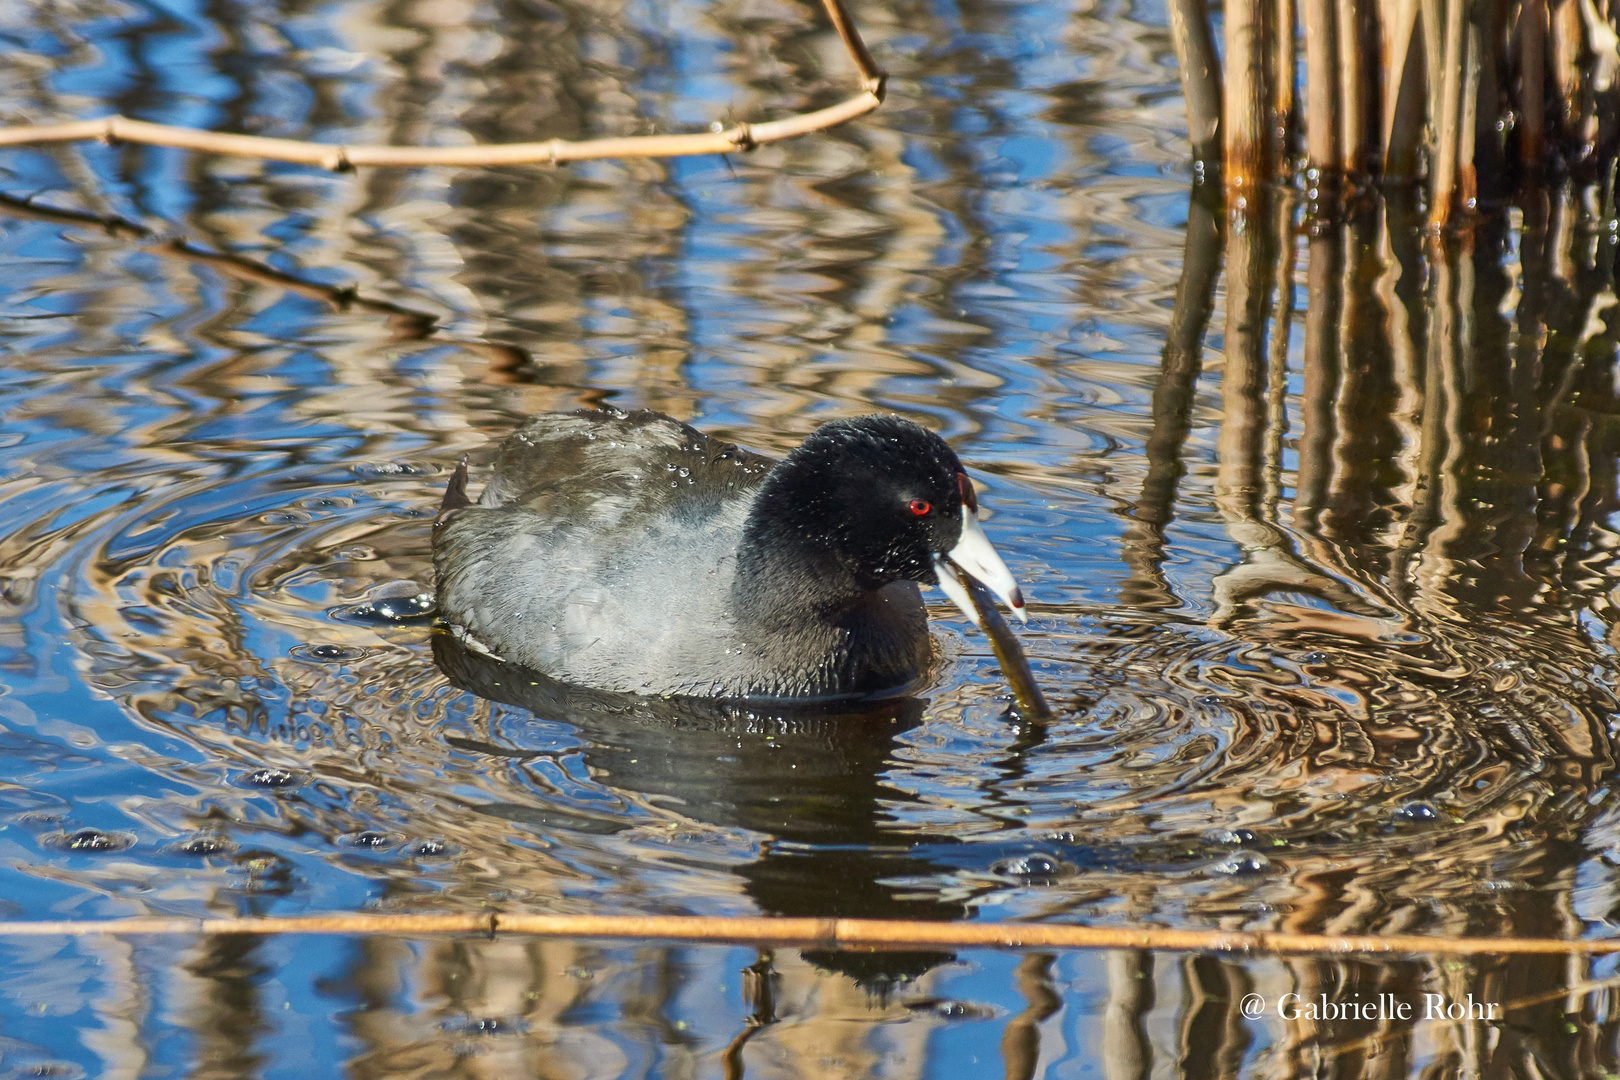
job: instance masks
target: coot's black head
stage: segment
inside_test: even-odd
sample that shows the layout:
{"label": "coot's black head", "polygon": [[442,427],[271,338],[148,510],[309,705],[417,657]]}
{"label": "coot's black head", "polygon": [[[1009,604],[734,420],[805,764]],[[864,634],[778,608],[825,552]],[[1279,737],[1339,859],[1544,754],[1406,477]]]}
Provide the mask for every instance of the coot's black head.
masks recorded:
{"label": "coot's black head", "polygon": [[749,521],[748,574],[808,574],[807,591],[836,591],[843,586],[867,592],[901,579],[940,585],[977,621],[964,589],[942,564],[948,560],[980,580],[1022,616],[1024,603],[1014,580],[980,528],[974,489],[957,456],[942,439],[919,425],[895,416],[868,416],[824,424],[771,473],[759,495]]}

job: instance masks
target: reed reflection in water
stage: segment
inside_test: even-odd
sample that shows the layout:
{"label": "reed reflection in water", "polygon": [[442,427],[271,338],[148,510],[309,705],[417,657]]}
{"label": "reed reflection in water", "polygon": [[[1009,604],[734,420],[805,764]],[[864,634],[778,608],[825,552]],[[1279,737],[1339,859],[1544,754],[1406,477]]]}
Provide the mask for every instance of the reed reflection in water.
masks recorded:
{"label": "reed reflection in water", "polygon": [[[1225,231],[1226,319],[1214,509],[1243,558],[1212,577],[1210,626],[1299,658],[1299,678],[1232,665],[1217,678],[1241,696],[1252,727],[1235,735],[1227,765],[1269,741],[1276,771],[1235,799],[1275,798],[1259,840],[1293,832],[1286,853],[1294,894],[1276,908],[1275,925],[1291,929],[1556,937],[1607,934],[1614,902],[1612,874],[1592,875],[1591,855],[1613,858],[1614,572],[1616,305],[1611,238],[1564,193],[1553,206],[1532,206],[1514,226],[1485,219],[1464,235],[1424,240],[1416,206],[1366,200],[1339,225],[1309,220],[1289,195],[1252,195],[1246,213],[1222,224],[1194,198],[1178,305],[1155,398],[1148,476],[1123,553],[1133,572],[1126,596],[1140,608],[1179,606],[1164,571],[1200,350]],[[1253,1037],[1231,1010],[1253,993],[1272,1036],[1251,1061],[1255,1075],[1469,1075],[1546,1071],[1600,1076],[1616,1068],[1613,964],[1499,956],[1475,963],[1318,960],[1257,965],[1238,979],[1210,959],[1188,960],[1220,1005],[1182,1012],[1184,1033],[1200,1028],[1231,1076]],[[1317,801],[1329,790],[1348,797],[1341,815]]]}

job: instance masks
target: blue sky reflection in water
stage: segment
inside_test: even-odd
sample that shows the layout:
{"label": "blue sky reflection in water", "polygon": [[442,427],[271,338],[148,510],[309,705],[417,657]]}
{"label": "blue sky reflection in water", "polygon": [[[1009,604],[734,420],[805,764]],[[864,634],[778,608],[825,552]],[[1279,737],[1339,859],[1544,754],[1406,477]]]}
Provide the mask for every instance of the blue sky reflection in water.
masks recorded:
{"label": "blue sky reflection in water", "polygon": [[[37,919],[167,914],[486,911],[766,913],[1437,934],[1608,936],[1618,843],[1612,774],[1616,313],[1604,230],[1575,192],[1427,252],[1398,205],[1307,232],[1287,200],[1223,224],[1189,199],[1179,94],[1159,7],[896,4],[857,10],[891,85],[883,111],[837,133],[721,159],[344,175],[124,145],[7,151],[0,161],[0,332],[0,917]],[[1612,961],[1267,960],[1158,954],[877,954],[520,941],[0,940],[0,1075],[1029,1076],[1339,1072],[1617,1071]],[[452,463],[531,412],[600,403],[660,409],[763,451],[783,453],[823,419],[892,409],[945,433],[981,482],[992,534],[1036,603],[1027,646],[1059,717],[1043,730],[1016,723],[984,642],[936,596],[943,663],[919,697],[851,718],[641,707],[523,685],[432,640],[425,625],[363,617],[428,586],[428,524]],[[522,2],[146,7],[88,0],[4,12],[6,121],[105,114],[325,141],[450,143],[647,133],[818,107],[848,92],[849,70],[812,8],[763,2],[720,7]],[[1299,1020],[1278,1010],[1286,993],[1305,1001],[1408,1000],[1416,1019]],[[1495,1022],[1424,1017],[1425,995],[1501,1004]],[[145,237],[73,213],[140,222]]]}

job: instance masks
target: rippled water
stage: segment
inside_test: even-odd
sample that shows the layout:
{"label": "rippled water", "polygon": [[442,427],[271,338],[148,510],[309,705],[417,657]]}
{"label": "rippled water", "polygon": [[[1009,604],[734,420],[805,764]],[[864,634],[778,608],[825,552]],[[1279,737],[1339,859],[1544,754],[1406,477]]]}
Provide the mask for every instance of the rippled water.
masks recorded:
{"label": "rippled water", "polygon": [[[1611,223],[1578,192],[1428,244],[1399,205],[1313,225],[1288,197],[1221,222],[1190,191],[1166,14],[1157,6],[1004,4],[862,6],[856,14],[893,80],[882,111],[843,130],[724,159],[344,175],[121,145],[7,151],[0,161],[0,333],[0,918],[469,911],[834,915],[1450,935],[1611,936],[1620,842],[1613,774],[1618,454]],[[1513,1072],[1605,1076],[1619,1070],[1613,961],[1276,960],[1170,954],[873,954],[521,941],[134,938],[0,942],[0,1075],[1070,1076]],[[918,698],[852,717],[682,711],[517,686],[434,637],[418,596],[431,588],[428,528],[452,464],[533,411],[598,404],[659,409],[761,451],[783,453],[824,419],[890,409],[942,430],[977,476],[993,536],[1035,603],[1025,642],[1058,716],[1043,726],[1018,721],[986,644],[935,594],[942,663]],[[125,115],[321,141],[498,141],[688,129],[824,105],[849,91],[848,66],[810,6],[498,3],[144,6],[91,1],[0,10],[7,121]],[[1492,1021],[1306,1022],[1277,1013],[1285,995],[1475,999],[1503,1006]]]}

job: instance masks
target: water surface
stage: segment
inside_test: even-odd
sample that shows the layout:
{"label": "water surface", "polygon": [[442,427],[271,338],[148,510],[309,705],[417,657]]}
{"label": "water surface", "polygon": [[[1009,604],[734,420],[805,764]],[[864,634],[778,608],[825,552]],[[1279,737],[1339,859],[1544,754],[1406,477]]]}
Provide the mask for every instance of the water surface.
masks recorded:
{"label": "water surface", "polygon": [[[1577,191],[1430,243],[1398,200],[1325,224],[1283,195],[1227,219],[1191,188],[1165,14],[1156,4],[895,4],[856,12],[892,82],[883,110],[840,131],[728,158],[346,175],[122,145],[8,151],[0,163],[0,332],[0,914],[7,918],[476,911],[830,915],[1334,932],[1611,937],[1619,853],[1613,753],[1617,432],[1611,224]],[[1613,961],[1259,958],[1162,954],[867,954],[505,940],[133,939],[0,942],[0,1075],[1072,1076],[1524,1073],[1601,1076],[1618,1070]],[[935,593],[941,664],[915,698],[845,718],[631,708],[506,684],[409,617],[430,585],[429,525],[451,467],[533,411],[601,404],[658,409],[759,451],[783,454],[821,421],[884,409],[941,430],[979,480],[990,532],[1034,602],[1024,639],[1057,717],[1038,727],[1016,717],[986,643]],[[0,12],[9,121],[106,114],[326,141],[455,143],[679,131],[820,106],[848,93],[852,74],[811,6],[499,3],[129,5],[92,2]],[[1316,1021],[1278,1011],[1288,993],[1302,1001],[1409,1000],[1414,1018]],[[1425,995],[1500,1005],[1489,1021],[1424,1017]]]}

